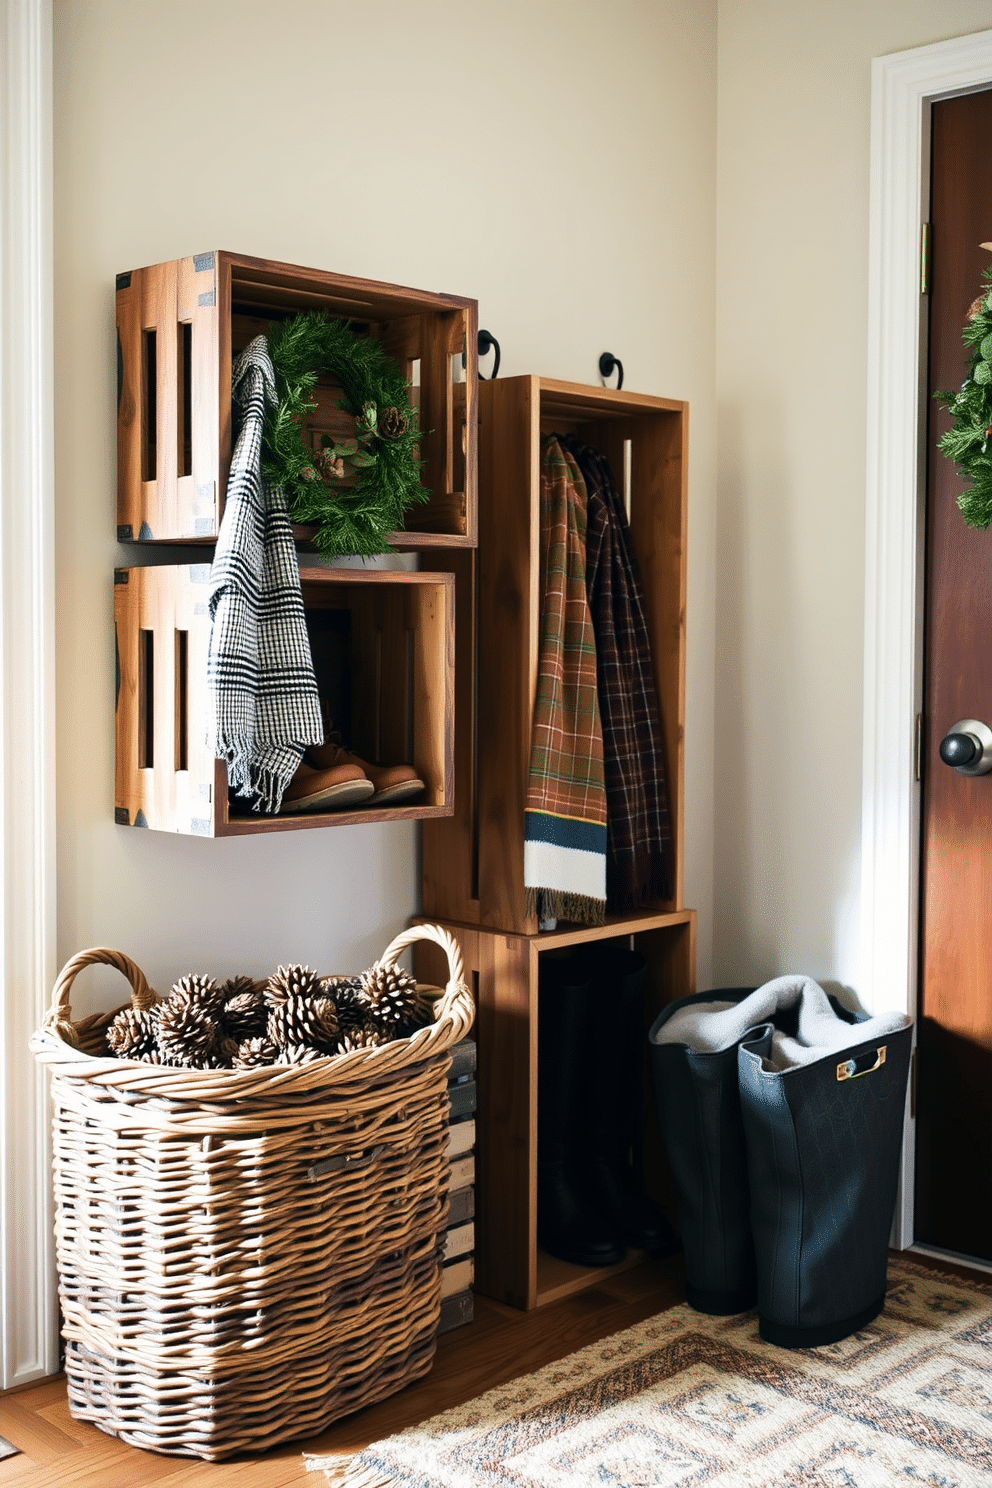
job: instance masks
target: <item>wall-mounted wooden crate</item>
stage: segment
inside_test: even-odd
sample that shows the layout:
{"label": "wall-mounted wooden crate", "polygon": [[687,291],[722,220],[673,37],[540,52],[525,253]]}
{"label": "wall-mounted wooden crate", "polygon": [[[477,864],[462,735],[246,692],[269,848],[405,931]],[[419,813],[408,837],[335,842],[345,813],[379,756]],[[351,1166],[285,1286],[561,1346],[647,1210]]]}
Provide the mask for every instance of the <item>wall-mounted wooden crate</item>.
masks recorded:
{"label": "wall-mounted wooden crate", "polygon": [[688,405],[682,401],[522,376],[480,383],[479,432],[480,526],[478,552],[458,555],[457,622],[459,633],[459,739],[456,774],[456,813],[448,822],[426,825],[423,834],[423,902],[425,913],[524,935],[537,932],[537,919],[526,913],[523,868],[524,816],[537,671],[539,615],[539,484],[541,435],[568,432],[605,452],[628,505],[632,540],[642,580],[661,712],[675,859],[674,889],[670,900],[645,911],[678,911],[683,907],[684,734]]}
{"label": "wall-mounted wooden crate", "polygon": [[[589,1268],[566,1262],[537,1249],[538,1064],[538,993],[541,959],[614,939],[641,952],[648,963],[644,999],[644,1019],[646,1168],[649,1188],[664,1204],[663,1167],[647,1073],[647,1030],[664,1005],[695,990],[695,912],[683,911],[614,921],[607,927],[563,930],[534,936],[517,936],[457,925],[447,926],[457,938],[475,994],[478,1085],[475,1252],[475,1291],[511,1305],[529,1309],[585,1289],[644,1260],[643,1252],[631,1250],[616,1266]],[[434,984],[444,971],[443,954],[425,940],[413,949],[417,979]]]}
{"label": "wall-mounted wooden crate", "polygon": [[[423,480],[432,493],[430,502],[410,511],[407,530],[392,535],[396,547],[473,546],[476,540],[476,482],[477,304],[471,299],[421,291],[216,250],[121,274],[117,278],[118,384],[118,539],[125,542],[214,542],[222,513],[232,446],[231,373],[234,356],[271,322],[306,309],[320,309],[379,340],[415,386],[422,430]],[[338,406],[340,389],[326,379],[316,388],[318,407],[304,427],[318,448],[322,431],[348,432],[348,418]],[[313,529],[299,528],[298,537],[305,542]]]}
{"label": "wall-mounted wooden crate", "polygon": [[[360,822],[435,817],[453,810],[454,580],[446,573],[306,568],[300,572],[310,634],[337,636],[341,678],[336,704],[347,713],[347,745],[370,763],[413,763],[426,787],[424,797],[406,806],[264,816],[229,802],[226,765],[214,758],[208,737],[207,657],[209,641],[209,564],[118,569],[115,573],[115,621],[117,660],[115,816],[118,823],[196,835],[221,836]],[[314,646],[320,684],[321,649]]]}

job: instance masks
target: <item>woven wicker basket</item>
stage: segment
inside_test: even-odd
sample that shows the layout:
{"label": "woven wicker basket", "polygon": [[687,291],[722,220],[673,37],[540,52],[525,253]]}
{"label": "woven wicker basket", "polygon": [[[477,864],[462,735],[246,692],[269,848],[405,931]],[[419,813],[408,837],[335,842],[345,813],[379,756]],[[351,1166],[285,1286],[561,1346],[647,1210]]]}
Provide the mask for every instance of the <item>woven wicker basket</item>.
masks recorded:
{"label": "woven wicker basket", "polygon": [[474,1015],[457,943],[439,926],[421,925],[395,938],[379,962],[390,966],[411,942],[430,938],[448,953],[449,979],[430,1025],[403,1040],[301,1065],[237,1071],[170,1068],[107,1057],[105,1032],[117,1010],[72,1023],[69,996],[75,976],[89,964],[110,963],[129,979],[134,1007],[156,1001],[140,969],[121,952],[97,949],[74,956],[59,975],[46,1021],[31,1047],[52,1073],[57,1250],[71,1413],[138,1447],[214,1460],[317,1432],[334,1420],[393,1392],[430,1369],[440,1308],[439,1242],[447,1220],[447,1050],[467,1033]]}

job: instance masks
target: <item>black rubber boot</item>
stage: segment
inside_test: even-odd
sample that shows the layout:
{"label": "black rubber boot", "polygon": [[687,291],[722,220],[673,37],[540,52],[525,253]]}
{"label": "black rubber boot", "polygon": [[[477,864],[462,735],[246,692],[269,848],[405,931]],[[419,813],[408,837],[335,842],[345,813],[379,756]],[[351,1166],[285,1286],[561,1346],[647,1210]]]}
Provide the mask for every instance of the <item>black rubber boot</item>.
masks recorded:
{"label": "black rubber boot", "polygon": [[653,1078],[659,1121],[674,1185],[685,1260],[687,1299],[692,1307],[707,1314],[730,1315],[749,1310],[757,1300],[757,1274],[750,1222],[750,1197],[744,1135],[738,1090],[737,1045],[715,1052],[699,1053],[680,1043],[656,1043],[658,1032],[677,1009],[710,1002],[739,1003],[754,988],[729,988],[699,993],[672,1003],[655,1022],[649,1034]]}
{"label": "black rubber boot", "polygon": [[751,1218],[759,1272],[759,1328],[762,1339],[783,1347],[809,1348],[833,1343],[866,1326],[881,1311],[885,1296],[888,1244],[896,1197],[912,1034],[911,1025],[856,1044],[858,1026],[850,1028],[853,1043],[802,1066],[777,1071],[762,1063],[771,1045],[773,1028],[766,1026],[740,1046],[738,1075],[751,1190]]}
{"label": "black rubber boot", "polygon": [[643,1173],[644,1127],[645,1034],[643,996],[647,966],[643,955],[619,946],[589,954],[594,989],[593,1044],[590,1053],[586,1118],[587,1165],[585,1171],[585,1189],[594,1206],[627,1244],[657,1254],[670,1254],[679,1249],[679,1241],[661,1208],[645,1194]]}
{"label": "black rubber boot", "polygon": [[614,1265],[623,1258],[625,1247],[585,1197],[582,1182],[584,1159],[582,1135],[593,995],[591,982],[579,980],[574,963],[548,960],[541,967],[538,1028],[538,1244],[551,1255],[584,1266]]}

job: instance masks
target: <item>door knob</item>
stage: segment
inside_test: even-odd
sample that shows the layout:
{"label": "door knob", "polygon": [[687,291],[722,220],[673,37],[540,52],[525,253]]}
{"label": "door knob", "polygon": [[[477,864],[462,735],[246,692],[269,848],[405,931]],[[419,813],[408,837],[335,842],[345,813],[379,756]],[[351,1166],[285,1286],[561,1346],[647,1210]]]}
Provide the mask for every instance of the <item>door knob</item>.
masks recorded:
{"label": "door knob", "polygon": [[992,771],[992,730],[986,724],[974,719],[964,719],[954,724],[939,746],[939,753],[943,762],[962,774],[971,776],[984,774]]}

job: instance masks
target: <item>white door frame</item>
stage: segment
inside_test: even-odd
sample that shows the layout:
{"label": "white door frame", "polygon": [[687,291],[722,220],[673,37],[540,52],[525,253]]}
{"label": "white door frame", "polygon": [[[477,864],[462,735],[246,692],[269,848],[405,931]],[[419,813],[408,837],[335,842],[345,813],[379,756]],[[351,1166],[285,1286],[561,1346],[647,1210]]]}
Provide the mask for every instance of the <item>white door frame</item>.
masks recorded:
{"label": "white door frame", "polygon": [[0,1387],[11,1387],[57,1370],[58,1346],[48,1152],[49,1108],[45,1080],[26,1047],[50,997],[55,958],[54,611],[52,151],[52,0],[0,0],[0,1036],[0,1343]]}
{"label": "white door frame", "polygon": [[[928,215],[930,107],[933,100],[973,91],[992,83],[992,34],[991,30],[874,59],[872,66],[868,382],[861,926],[861,999],[870,1010],[902,1008],[916,1015],[921,786],[914,779],[915,718],[922,708],[923,608],[923,542],[925,507],[925,325],[920,284],[921,225]],[[895,1229],[895,1244],[906,1247],[914,1241],[913,1189],[915,1122],[909,1119]]]}

